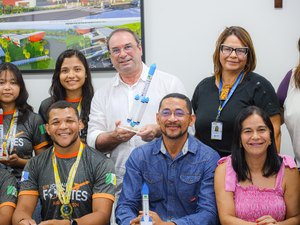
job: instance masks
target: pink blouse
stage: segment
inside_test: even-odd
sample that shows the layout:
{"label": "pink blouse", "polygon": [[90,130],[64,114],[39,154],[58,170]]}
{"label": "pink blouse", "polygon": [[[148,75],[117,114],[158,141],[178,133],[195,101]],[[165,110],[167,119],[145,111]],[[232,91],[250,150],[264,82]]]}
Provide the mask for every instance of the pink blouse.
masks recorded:
{"label": "pink blouse", "polygon": [[250,222],[254,222],[262,216],[266,215],[270,215],[277,221],[282,221],[285,219],[286,211],[286,206],[284,200],[284,193],[282,187],[282,182],[284,174],[285,167],[293,168],[297,167],[292,157],[283,155],[282,154],[283,162],[279,171],[276,177],[276,182],[274,188],[265,188],[261,189],[258,187],[253,185],[246,187],[242,187],[237,181],[237,177],[235,172],[232,166],[231,160],[231,156],[225,157],[219,160],[218,164],[223,164],[221,163],[227,162],[226,169],[225,186],[225,190],[229,191],[234,193],[235,211],[236,217]]}

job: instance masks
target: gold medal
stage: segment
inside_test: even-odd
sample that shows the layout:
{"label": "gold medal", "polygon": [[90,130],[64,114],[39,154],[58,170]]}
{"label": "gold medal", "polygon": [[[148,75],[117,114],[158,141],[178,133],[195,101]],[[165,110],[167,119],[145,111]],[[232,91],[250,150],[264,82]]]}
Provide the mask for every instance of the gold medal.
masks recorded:
{"label": "gold medal", "polygon": [[71,216],[73,211],[73,208],[70,202],[71,198],[72,190],[72,188],[77,170],[82,154],[83,149],[84,145],[81,141],[79,152],[78,152],[76,160],[72,166],[70,170],[65,189],[63,187],[60,178],[56,159],[54,150],[54,146],[53,148],[52,161],[54,171],[54,175],[57,192],[58,197],[62,205],[60,209],[62,218],[65,219],[70,219]]}
{"label": "gold medal", "polygon": [[73,208],[70,203],[68,204],[63,204],[60,209],[62,217],[65,219],[70,219],[70,215],[72,215],[73,209]]}

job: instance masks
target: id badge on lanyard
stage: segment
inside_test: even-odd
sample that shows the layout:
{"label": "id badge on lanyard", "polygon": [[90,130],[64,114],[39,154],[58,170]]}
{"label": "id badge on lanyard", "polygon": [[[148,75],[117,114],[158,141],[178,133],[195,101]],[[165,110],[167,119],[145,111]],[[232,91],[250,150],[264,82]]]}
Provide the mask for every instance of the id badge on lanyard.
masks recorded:
{"label": "id badge on lanyard", "polygon": [[211,139],[214,140],[222,140],[222,133],[223,127],[223,123],[219,121],[213,121],[211,124]]}
{"label": "id badge on lanyard", "polygon": [[[242,71],[239,75],[228,95],[225,101],[222,103],[220,99],[220,104],[218,108],[218,112],[217,115],[216,120],[211,123],[211,140],[222,140],[223,127],[223,123],[220,121],[219,120],[220,115],[222,110],[225,106],[233,94],[241,80],[243,76],[244,72]],[[222,79],[220,79],[219,92],[219,96],[222,89]]]}

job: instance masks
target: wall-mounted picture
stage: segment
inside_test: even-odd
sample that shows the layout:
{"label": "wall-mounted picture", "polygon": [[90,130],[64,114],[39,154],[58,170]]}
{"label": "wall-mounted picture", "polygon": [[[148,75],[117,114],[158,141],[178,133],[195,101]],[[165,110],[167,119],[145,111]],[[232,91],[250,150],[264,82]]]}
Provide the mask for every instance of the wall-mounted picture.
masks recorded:
{"label": "wall-mounted picture", "polygon": [[144,47],[143,28],[143,0],[2,0],[0,3],[0,62],[10,62],[16,65],[24,72],[30,72],[53,71],[57,57],[63,50],[73,48],[82,51],[88,60],[89,65],[92,70],[108,70],[113,69],[106,44],[107,38],[114,29],[126,27],[132,30],[138,34]]}

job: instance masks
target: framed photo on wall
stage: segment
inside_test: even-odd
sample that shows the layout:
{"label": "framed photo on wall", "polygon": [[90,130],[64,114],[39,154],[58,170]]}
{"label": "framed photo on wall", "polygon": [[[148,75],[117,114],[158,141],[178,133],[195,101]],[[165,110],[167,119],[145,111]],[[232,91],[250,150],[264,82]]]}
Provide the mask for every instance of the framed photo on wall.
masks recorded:
{"label": "framed photo on wall", "polygon": [[0,10],[0,62],[10,62],[16,65],[24,72],[42,72],[53,71],[55,64],[57,58],[62,51],[73,48],[82,51],[86,57],[90,68],[97,71],[113,69],[106,44],[107,38],[114,29],[126,27],[136,32],[139,36],[144,50],[143,0],[2,0]]}

